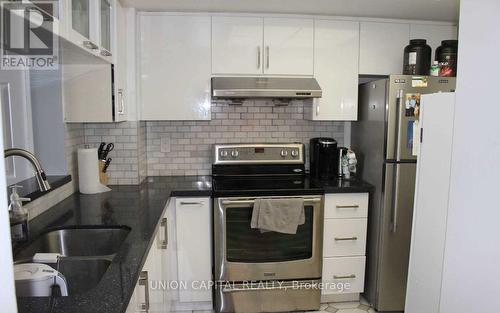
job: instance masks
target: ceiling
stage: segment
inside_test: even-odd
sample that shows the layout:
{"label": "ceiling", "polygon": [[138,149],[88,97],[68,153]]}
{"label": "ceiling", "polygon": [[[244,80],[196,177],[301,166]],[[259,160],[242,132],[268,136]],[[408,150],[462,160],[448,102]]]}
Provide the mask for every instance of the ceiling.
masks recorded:
{"label": "ceiling", "polygon": [[389,18],[446,21],[458,21],[459,0],[120,0],[124,5],[146,11],[173,11],[206,12],[257,13],[279,13],[332,15],[343,16]]}

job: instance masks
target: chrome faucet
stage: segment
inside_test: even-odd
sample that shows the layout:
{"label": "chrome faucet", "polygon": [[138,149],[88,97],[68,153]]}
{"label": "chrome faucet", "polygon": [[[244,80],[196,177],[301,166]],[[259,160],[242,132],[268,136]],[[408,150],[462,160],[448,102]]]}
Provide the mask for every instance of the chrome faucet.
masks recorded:
{"label": "chrome faucet", "polygon": [[13,148],[4,150],[5,158],[12,156],[17,156],[22,157],[26,159],[31,163],[35,170],[35,176],[37,180],[39,187],[40,191],[47,191],[51,189],[50,183],[47,180],[46,174],[42,168],[40,163],[38,159],[36,158],[34,154],[26,150],[17,148]]}

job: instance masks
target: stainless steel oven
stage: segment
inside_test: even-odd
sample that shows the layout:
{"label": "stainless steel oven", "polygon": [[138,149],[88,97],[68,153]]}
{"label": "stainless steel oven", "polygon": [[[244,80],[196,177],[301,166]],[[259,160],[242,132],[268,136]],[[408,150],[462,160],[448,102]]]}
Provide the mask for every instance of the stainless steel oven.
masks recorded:
{"label": "stainless steel oven", "polygon": [[[276,312],[317,309],[320,302],[320,292],[319,285],[322,268],[322,257],[324,201],[322,194],[315,196],[303,196],[304,202],[305,223],[298,227],[296,234],[285,234],[274,232],[261,232],[250,227],[254,200],[258,197],[231,197],[214,199],[214,224],[216,299],[216,312],[237,312],[241,313]],[[288,198],[283,196],[265,198]]]}
{"label": "stainless steel oven", "polygon": [[[238,197],[218,198],[214,199],[214,209],[215,279],[221,281],[235,281],[284,280],[313,279],[321,277],[322,261],[323,203],[323,196],[302,196],[304,203],[305,223],[299,226],[295,235],[273,232],[261,232],[257,229],[252,229],[250,225],[255,197]],[[291,197],[279,196],[265,198],[287,198]]]}
{"label": "stainless steel oven", "polygon": [[[214,149],[214,163],[212,167],[214,203],[214,252],[215,308],[217,312],[255,313],[318,310],[320,305],[321,290],[319,288],[322,272],[322,261],[324,198],[323,191],[310,185],[304,173],[304,147],[301,143],[259,144],[242,144],[216,145]],[[254,204],[256,199],[278,199],[300,198],[304,200],[304,223],[298,226],[296,233],[288,234],[251,228],[251,223]]]}

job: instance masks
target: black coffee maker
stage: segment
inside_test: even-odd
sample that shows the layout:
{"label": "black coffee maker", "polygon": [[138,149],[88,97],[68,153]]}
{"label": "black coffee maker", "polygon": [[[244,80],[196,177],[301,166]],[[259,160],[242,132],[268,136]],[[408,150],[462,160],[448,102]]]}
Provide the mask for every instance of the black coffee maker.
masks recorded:
{"label": "black coffee maker", "polygon": [[310,141],[310,176],[315,179],[325,180],[330,179],[338,178],[338,172],[339,154],[337,148],[337,142],[334,138],[321,137],[319,138],[312,138]]}

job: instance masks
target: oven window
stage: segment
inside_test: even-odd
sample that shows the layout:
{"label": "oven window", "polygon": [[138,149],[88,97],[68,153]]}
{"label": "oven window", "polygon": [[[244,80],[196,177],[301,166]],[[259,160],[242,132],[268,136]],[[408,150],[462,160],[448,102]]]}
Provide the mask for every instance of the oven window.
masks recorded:
{"label": "oven window", "polygon": [[299,225],[296,234],[285,234],[274,232],[268,232],[262,233],[257,229],[252,229],[250,225],[253,208],[231,208],[226,210],[226,251],[227,261],[232,262],[260,263],[267,262],[291,261],[295,260],[308,259],[312,257],[313,229],[313,206],[305,206],[305,224]]}

